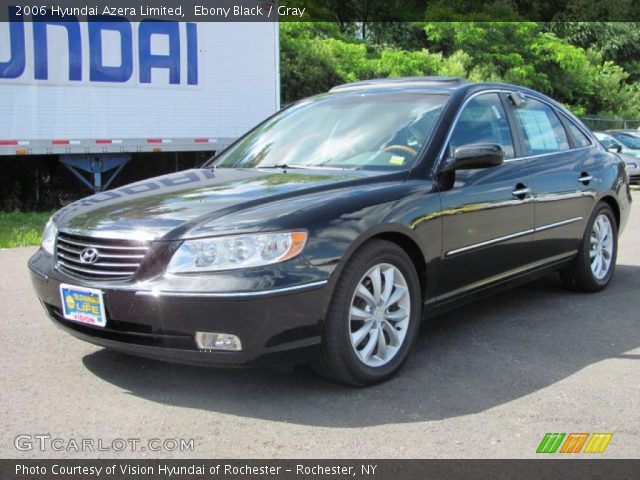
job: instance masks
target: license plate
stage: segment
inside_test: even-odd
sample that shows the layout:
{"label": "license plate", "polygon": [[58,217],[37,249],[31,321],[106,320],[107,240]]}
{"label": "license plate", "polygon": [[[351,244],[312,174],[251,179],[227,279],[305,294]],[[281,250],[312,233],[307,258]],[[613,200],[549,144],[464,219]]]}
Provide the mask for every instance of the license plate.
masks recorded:
{"label": "license plate", "polygon": [[62,305],[63,315],[65,319],[100,327],[106,327],[106,317],[103,298],[103,294],[101,290],[87,288],[64,284],[60,284],[60,290]]}

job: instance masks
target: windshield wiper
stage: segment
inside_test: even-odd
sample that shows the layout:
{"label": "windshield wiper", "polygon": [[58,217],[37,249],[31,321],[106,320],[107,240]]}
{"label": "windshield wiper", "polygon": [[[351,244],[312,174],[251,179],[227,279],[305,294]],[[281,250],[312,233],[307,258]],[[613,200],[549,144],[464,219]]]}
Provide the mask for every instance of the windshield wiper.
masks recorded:
{"label": "windshield wiper", "polygon": [[281,169],[285,170],[290,169],[296,169],[319,170],[354,170],[357,168],[345,167],[336,167],[324,166],[324,163],[305,165],[290,165],[283,163],[284,164],[279,164],[264,166],[259,166],[255,168],[260,169]]}
{"label": "windshield wiper", "polygon": [[285,169],[283,170],[290,169],[308,169],[312,167],[310,167],[297,165],[289,165],[285,163],[281,163],[283,164],[278,164],[263,166],[258,166],[255,168],[262,169]]}

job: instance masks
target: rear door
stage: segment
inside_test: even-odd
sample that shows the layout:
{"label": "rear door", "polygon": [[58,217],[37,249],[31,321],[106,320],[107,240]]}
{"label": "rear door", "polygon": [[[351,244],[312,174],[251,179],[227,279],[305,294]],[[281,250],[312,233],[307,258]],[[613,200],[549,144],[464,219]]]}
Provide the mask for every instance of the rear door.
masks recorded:
{"label": "rear door", "polygon": [[512,274],[532,260],[529,249],[533,230],[533,205],[530,193],[531,178],[527,159],[516,159],[516,149],[507,112],[506,98],[496,92],[479,94],[467,102],[454,125],[448,146],[482,143],[500,144],[505,151],[506,159],[502,165],[488,168],[456,171],[453,187],[441,193],[443,241],[442,269],[437,288],[437,296],[443,300],[450,296],[462,293]]}
{"label": "rear door", "polygon": [[596,192],[594,187],[597,183],[597,166],[594,162],[592,153],[593,143],[573,122],[547,103],[524,95],[524,101],[513,109],[517,127],[521,135],[523,154],[529,157],[534,197],[534,233],[532,241],[532,253],[536,262],[559,259],[576,252],[588,217],[592,208]]}

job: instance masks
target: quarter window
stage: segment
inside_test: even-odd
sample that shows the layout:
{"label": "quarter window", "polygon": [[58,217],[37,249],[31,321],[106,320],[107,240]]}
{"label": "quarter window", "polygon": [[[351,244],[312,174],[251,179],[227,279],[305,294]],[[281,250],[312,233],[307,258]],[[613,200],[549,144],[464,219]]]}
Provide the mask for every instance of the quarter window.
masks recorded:
{"label": "quarter window", "polygon": [[567,122],[569,132],[574,141],[576,147],[586,147],[592,144],[590,139],[569,119]]}
{"label": "quarter window", "polygon": [[515,109],[515,115],[523,134],[524,142],[524,151],[525,155],[534,155],[550,153],[559,151],[568,150],[570,146],[566,132],[562,124],[552,108],[538,101],[531,98],[527,98],[527,102],[523,105]]}
{"label": "quarter window", "polygon": [[485,143],[497,144],[503,147],[505,154],[505,158],[514,158],[513,140],[504,109],[497,93],[491,93],[477,96],[470,100],[461,113],[451,136],[451,145],[455,147],[468,144]]}

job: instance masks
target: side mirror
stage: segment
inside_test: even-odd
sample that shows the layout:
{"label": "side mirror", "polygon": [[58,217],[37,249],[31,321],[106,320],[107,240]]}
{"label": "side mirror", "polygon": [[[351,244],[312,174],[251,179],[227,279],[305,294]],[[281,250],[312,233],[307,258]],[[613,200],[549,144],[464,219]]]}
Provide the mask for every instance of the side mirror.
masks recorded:
{"label": "side mirror", "polygon": [[622,151],[622,147],[621,145],[616,143],[611,145],[606,149],[610,152],[619,153]]}
{"label": "side mirror", "polygon": [[441,171],[473,169],[478,169],[492,167],[501,165],[504,161],[505,155],[503,148],[497,144],[469,144],[456,147],[451,147],[449,158]]}

